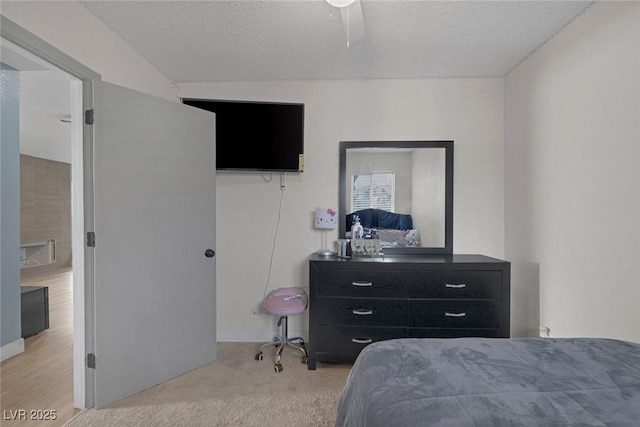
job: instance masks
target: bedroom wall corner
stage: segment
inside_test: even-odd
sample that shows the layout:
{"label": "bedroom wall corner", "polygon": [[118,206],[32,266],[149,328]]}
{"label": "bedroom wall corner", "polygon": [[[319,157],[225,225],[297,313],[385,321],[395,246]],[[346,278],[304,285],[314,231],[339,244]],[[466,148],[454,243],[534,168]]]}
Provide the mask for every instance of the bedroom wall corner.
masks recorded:
{"label": "bedroom wall corner", "polygon": [[553,337],[585,336],[614,338],[640,342],[640,207],[640,56],[640,3],[612,1],[595,3],[505,77],[505,145],[506,257],[512,261],[512,332],[514,336],[537,335],[539,326],[549,326]]}
{"label": "bedroom wall corner", "polygon": [[[504,127],[502,79],[440,79],[408,80],[359,80],[215,83],[179,83],[183,97],[305,103],[305,171],[301,174],[288,174],[281,221],[268,289],[284,286],[308,286],[308,256],[320,248],[321,233],[313,229],[313,214],[316,207],[337,207],[339,150],[339,141],[378,140],[455,140],[455,185],[454,252],[459,253],[480,253],[500,258],[504,256]],[[253,316],[250,309],[262,299],[268,275],[280,200],[279,177],[275,173],[272,182],[265,182],[260,173],[237,173],[223,172],[217,174],[217,280],[219,337],[240,341],[273,336],[276,321],[269,315]],[[308,327],[308,313],[290,319],[290,328],[304,334]],[[329,242],[337,239],[337,230],[329,234]]]}
{"label": "bedroom wall corner", "polygon": [[0,12],[7,18],[68,55],[100,75],[103,81],[119,85],[173,101],[178,101],[170,80],[138,53],[127,43],[77,1],[3,1]]}

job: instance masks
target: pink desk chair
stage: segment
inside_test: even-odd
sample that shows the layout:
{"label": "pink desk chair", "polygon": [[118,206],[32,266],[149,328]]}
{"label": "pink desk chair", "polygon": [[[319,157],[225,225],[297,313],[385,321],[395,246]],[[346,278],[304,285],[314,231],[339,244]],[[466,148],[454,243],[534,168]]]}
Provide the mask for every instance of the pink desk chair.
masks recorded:
{"label": "pink desk chair", "polygon": [[[263,349],[272,346],[276,346],[276,351],[274,369],[276,373],[282,372],[283,368],[280,362],[282,353],[285,347],[291,347],[298,350],[302,353],[302,363],[307,363],[308,355],[304,347],[304,340],[300,337],[288,337],[288,316],[302,313],[306,310],[308,300],[306,292],[302,288],[294,287],[287,287],[274,290],[269,293],[262,304],[266,312],[280,316],[277,324],[281,329],[281,335],[274,337],[272,342],[261,345],[255,359],[259,361],[263,360]],[[300,342],[298,344],[294,343],[296,341]]]}

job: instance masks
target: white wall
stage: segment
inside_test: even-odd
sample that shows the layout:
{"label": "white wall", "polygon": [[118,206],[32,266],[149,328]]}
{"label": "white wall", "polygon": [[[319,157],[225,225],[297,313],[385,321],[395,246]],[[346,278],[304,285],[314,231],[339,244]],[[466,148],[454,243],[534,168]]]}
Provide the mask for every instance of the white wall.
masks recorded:
{"label": "white wall", "polygon": [[512,332],[516,335],[537,334],[538,325],[550,326],[552,336],[599,336],[640,341],[640,4],[636,2],[597,2],[554,38],[505,77],[506,257],[512,261]]}
{"label": "white wall", "polygon": [[3,15],[84,65],[102,76],[102,80],[171,100],[176,100],[176,94],[168,78],[160,72],[78,2],[64,1],[8,1],[2,0],[0,11]]}
{"label": "white wall", "polygon": [[412,178],[415,183],[420,183],[419,189],[412,194],[412,208],[414,227],[419,230],[421,245],[427,247],[441,247],[445,245],[446,193],[446,148],[441,149],[415,150],[412,154]]}
{"label": "white wall", "polygon": [[[340,140],[450,139],[455,141],[455,199],[454,250],[458,253],[481,253],[498,257],[504,257],[504,137],[503,84],[501,79],[401,80],[278,82],[220,84],[180,84],[180,96],[192,97],[306,102],[305,137],[305,173],[289,174],[283,204],[283,212],[269,288],[292,285],[308,285],[307,255],[320,248],[320,233],[312,228],[312,213],[316,207],[337,207],[338,180],[338,144]],[[279,177],[266,184],[258,174],[220,173],[218,177],[218,233],[217,242],[219,339],[259,340],[270,339],[274,326],[270,316],[251,317],[250,308],[262,299],[267,277],[280,197]],[[2,14],[95,71],[106,81],[169,99],[176,99],[170,81],[79,4],[74,2],[22,2],[2,1]],[[306,318],[292,320],[291,330],[307,330]]]}
{"label": "white wall", "polygon": [[[269,289],[281,286],[308,285],[307,256],[320,247],[321,233],[313,229],[313,212],[316,207],[337,207],[339,140],[455,140],[455,204],[454,249],[456,253],[480,253],[500,257],[504,256],[503,87],[501,79],[391,80],[180,84],[180,94],[184,97],[294,102],[305,102],[305,173],[287,175],[287,188],[284,195],[283,210]],[[220,340],[268,340],[273,335],[274,319],[268,315],[251,318],[250,307],[262,299],[267,277],[280,197],[279,177],[266,184],[258,173],[219,174],[217,178],[217,262],[218,324]],[[291,319],[291,330],[307,330],[307,320]],[[330,241],[337,238],[336,230],[330,236]]]}
{"label": "white wall", "polygon": [[63,73],[49,70],[40,70],[36,71],[21,71],[20,76],[21,81],[20,90],[20,154],[71,164],[71,124],[60,122],[61,117],[71,118],[71,93],[69,76]]}
{"label": "white wall", "polygon": [[[454,250],[458,253],[478,252],[512,260],[512,331],[514,335],[536,334],[538,325],[549,325],[556,336],[583,335],[619,337],[640,341],[640,225],[639,70],[640,5],[635,2],[601,2],[593,6],[505,78],[503,93],[502,79],[340,81],[216,84],[182,84],[180,96],[302,102],[307,104],[305,173],[289,176],[270,287],[307,283],[306,255],[320,247],[320,233],[310,227],[315,206],[337,206],[338,141],[369,139],[454,139],[456,144]],[[261,338],[272,326],[272,318],[250,318],[249,307],[261,299],[266,279],[280,193],[277,180],[266,184],[258,174],[218,174],[218,282],[220,338]],[[176,99],[171,82],[78,3],[2,1],[2,14],[103,76],[103,80],[169,99]],[[303,321],[291,328],[307,329]]]}

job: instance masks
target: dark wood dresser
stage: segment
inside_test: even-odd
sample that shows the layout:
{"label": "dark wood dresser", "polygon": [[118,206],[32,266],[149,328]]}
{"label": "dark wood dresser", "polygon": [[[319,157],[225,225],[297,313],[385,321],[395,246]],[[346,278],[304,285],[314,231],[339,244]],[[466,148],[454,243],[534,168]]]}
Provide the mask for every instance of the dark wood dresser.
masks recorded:
{"label": "dark wood dresser", "polygon": [[437,338],[470,337],[510,337],[510,262],[481,255],[401,255],[372,258],[340,259],[336,257],[313,254],[309,259],[309,348],[308,369],[316,369],[316,362],[336,362],[353,361],[366,345],[376,341],[408,337]]}

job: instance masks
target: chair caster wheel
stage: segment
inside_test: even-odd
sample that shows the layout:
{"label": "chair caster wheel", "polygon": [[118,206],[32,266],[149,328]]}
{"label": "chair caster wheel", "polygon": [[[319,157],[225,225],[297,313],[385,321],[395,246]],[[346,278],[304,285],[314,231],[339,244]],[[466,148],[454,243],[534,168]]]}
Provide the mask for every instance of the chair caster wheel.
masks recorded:
{"label": "chair caster wheel", "polygon": [[275,373],[278,373],[282,371],[283,369],[282,365],[280,363],[276,363],[274,366],[274,369]]}
{"label": "chair caster wheel", "polygon": [[264,353],[260,352],[255,355],[255,360],[260,361],[264,360],[263,359],[263,354]]}
{"label": "chair caster wheel", "polygon": [[301,363],[304,364],[308,364],[308,358],[307,356],[303,356],[302,359]]}

